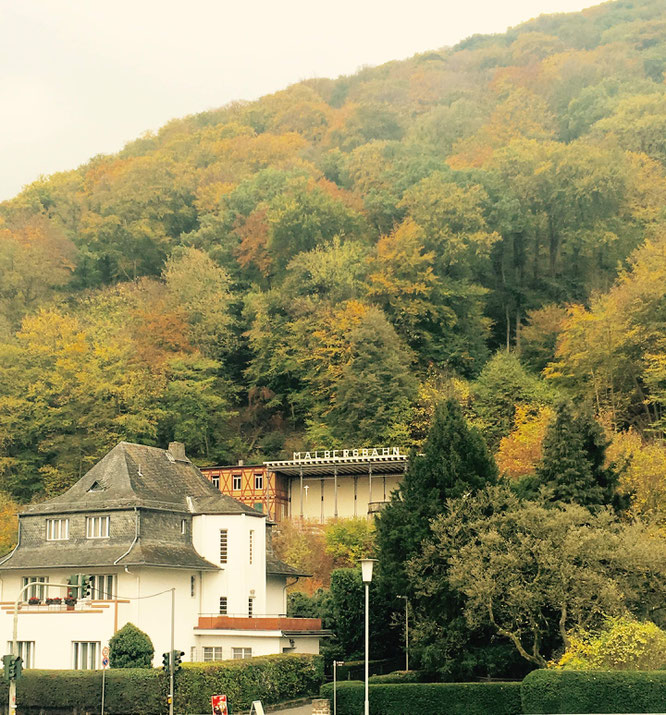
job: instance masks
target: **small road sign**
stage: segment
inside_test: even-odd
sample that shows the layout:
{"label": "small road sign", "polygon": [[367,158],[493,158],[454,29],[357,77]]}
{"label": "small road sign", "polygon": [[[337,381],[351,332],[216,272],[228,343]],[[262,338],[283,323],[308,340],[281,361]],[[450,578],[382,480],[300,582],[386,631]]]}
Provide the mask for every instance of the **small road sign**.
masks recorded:
{"label": "small road sign", "polygon": [[103,658],[108,658],[109,656],[110,651],[108,646],[106,646],[102,648],[102,654]]}
{"label": "small road sign", "polygon": [[102,659],[102,664],[103,668],[107,668],[109,665],[109,659],[106,657]]}

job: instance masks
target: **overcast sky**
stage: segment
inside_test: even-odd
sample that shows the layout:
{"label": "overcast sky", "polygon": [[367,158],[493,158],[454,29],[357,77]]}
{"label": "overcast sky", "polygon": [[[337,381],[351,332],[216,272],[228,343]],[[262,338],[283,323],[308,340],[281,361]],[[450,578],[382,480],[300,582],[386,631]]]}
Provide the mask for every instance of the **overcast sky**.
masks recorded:
{"label": "overcast sky", "polygon": [[217,107],[236,99],[253,99],[306,78],[354,73],[360,66],[377,64],[453,44],[472,34],[498,32],[543,13],[576,11],[596,3],[592,0],[334,0],[254,0],[0,0],[0,200],[10,197],[41,174],[74,168],[95,154],[113,152],[147,130],[156,130],[169,119]]}

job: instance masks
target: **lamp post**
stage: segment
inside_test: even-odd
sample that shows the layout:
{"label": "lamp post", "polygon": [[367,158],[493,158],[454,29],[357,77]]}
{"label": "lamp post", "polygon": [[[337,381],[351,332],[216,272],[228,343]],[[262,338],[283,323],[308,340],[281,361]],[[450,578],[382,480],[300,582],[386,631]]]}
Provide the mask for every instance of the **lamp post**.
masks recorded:
{"label": "lamp post", "polygon": [[365,688],[364,711],[364,715],[369,715],[369,586],[372,580],[372,575],[375,559],[364,559],[361,561],[362,575],[362,580],[365,586]]}

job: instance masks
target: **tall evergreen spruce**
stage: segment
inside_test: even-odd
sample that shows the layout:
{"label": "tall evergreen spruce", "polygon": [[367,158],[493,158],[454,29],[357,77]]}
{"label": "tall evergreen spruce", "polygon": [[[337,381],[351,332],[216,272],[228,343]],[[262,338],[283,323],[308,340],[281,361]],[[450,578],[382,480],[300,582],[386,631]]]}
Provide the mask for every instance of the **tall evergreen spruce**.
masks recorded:
{"label": "tall evergreen spruce", "polygon": [[605,454],[607,443],[601,427],[587,412],[577,416],[570,402],[563,402],[558,406],[555,419],[548,430],[544,440],[542,461],[536,472],[535,488],[545,488],[545,496],[552,501],[575,503],[588,507],[607,505],[620,506],[616,492],[618,476],[613,467],[605,467]]}
{"label": "tall evergreen spruce", "polygon": [[[479,431],[467,425],[457,401],[448,401],[438,406],[422,454],[411,454],[409,467],[399,490],[393,493],[391,500],[376,521],[378,554],[377,589],[388,611],[400,612],[405,606],[397,597],[408,596],[416,612],[418,608],[415,592],[418,585],[410,583],[406,571],[406,562],[421,551],[422,544],[431,534],[430,521],[444,510],[446,500],[474,492],[497,478],[497,468]],[[393,643],[394,651],[403,649],[393,633],[386,632],[384,641],[386,645]],[[452,601],[451,609],[457,611]]]}

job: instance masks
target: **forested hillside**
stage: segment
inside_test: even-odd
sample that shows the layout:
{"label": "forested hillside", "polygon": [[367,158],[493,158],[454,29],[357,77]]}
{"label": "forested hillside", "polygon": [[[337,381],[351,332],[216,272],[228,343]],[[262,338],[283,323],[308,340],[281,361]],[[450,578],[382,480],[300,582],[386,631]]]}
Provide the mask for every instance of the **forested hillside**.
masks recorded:
{"label": "forested hillside", "polygon": [[666,453],[659,441],[666,426],[666,9],[662,0],[618,0],[579,13],[541,17],[501,35],[471,37],[460,44],[336,79],[310,79],[258,100],[175,120],[110,156],[97,156],[78,169],[38,180],[0,208],[0,488],[20,502],[62,491],[119,439],[163,445],[175,437],[200,464],[269,457],[304,447],[393,443],[409,446],[423,439],[435,402],[454,395],[486,437],[503,473],[529,477],[541,457],[541,442],[560,396],[591,407],[612,443],[609,449],[640,512],[664,507]]}

